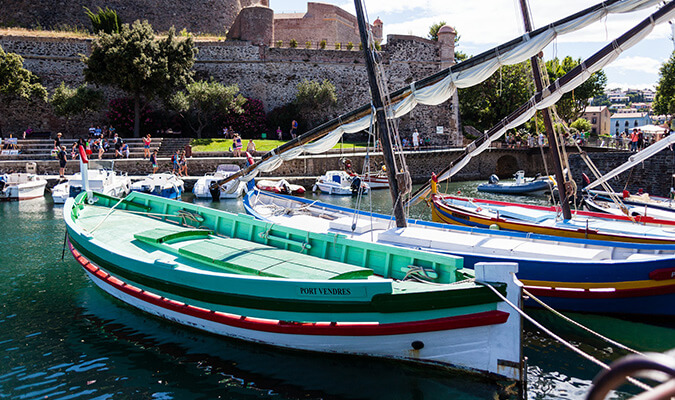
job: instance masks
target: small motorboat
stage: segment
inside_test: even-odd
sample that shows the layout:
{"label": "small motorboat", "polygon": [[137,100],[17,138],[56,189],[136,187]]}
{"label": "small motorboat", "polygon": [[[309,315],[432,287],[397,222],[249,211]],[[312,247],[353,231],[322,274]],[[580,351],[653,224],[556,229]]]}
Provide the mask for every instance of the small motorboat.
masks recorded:
{"label": "small motorboat", "polygon": [[[109,196],[118,197],[126,196],[130,192],[131,180],[125,173],[119,174],[113,170],[114,165],[114,161],[108,160],[89,160],[88,180],[90,189]],[[64,204],[68,198],[77,196],[83,189],[83,185],[81,172],[77,172],[68,180],[58,184],[52,188],[52,197],[55,204]]]}
{"label": "small motorboat", "polygon": [[298,195],[304,195],[305,191],[306,191],[304,187],[300,185],[291,184],[284,179],[279,180],[260,180],[256,181],[256,186],[258,189],[267,191],[279,194]]}
{"label": "small motorboat", "polygon": [[345,171],[334,170],[332,171],[328,171],[323,175],[318,177],[316,182],[313,187],[313,191],[319,190],[324,193],[339,195],[354,195],[360,193],[367,194],[370,188],[368,184],[362,181],[360,177],[351,175]]}
{"label": "small motorboat", "polygon": [[477,190],[483,192],[505,194],[514,194],[518,195],[543,193],[550,190],[555,186],[555,182],[552,177],[544,177],[540,176],[533,178],[525,178],[523,170],[519,170],[514,175],[516,179],[515,182],[501,183],[496,175],[491,175],[487,183],[478,185]]}
{"label": "small motorboat", "polygon": [[214,173],[208,173],[204,176],[198,179],[193,188],[193,192],[196,197],[202,199],[209,199],[218,200],[221,198],[237,198],[243,195],[246,184],[240,180],[236,179],[222,185],[212,192],[211,188],[212,184],[228,177],[233,174],[239,172],[241,168],[237,165],[231,164],[220,164]]}
{"label": "small motorboat", "polygon": [[135,182],[131,184],[131,191],[135,191],[147,193],[171,199],[180,199],[182,194],[184,191],[184,182],[172,173],[159,173],[157,174],[151,174],[142,180]]}
{"label": "small motorboat", "polygon": [[376,173],[371,172],[364,173],[361,177],[362,181],[368,184],[371,189],[389,189],[389,183],[387,174],[385,170],[382,170]]}
{"label": "small motorboat", "polygon": [[42,197],[44,196],[44,191],[48,181],[36,174],[30,173],[11,173],[0,176],[0,200],[25,200]]}

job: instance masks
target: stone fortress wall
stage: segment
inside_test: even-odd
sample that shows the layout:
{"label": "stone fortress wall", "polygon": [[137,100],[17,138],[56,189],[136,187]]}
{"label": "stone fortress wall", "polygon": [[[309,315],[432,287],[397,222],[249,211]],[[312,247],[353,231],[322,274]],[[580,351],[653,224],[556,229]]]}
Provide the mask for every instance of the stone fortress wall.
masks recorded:
{"label": "stone fortress wall", "polygon": [[[195,65],[198,80],[212,77],[225,84],[238,84],[242,95],[261,100],[267,111],[288,103],[295,98],[298,83],[304,80],[329,80],[335,84],[339,101],[339,114],[371,102],[363,56],[356,46],[354,50],[306,49],[301,44],[297,49],[268,47],[265,41],[271,36],[270,9],[264,5],[245,8],[232,26],[238,30],[239,40],[213,41],[196,41],[199,51]],[[72,86],[81,84],[83,80],[81,56],[90,52],[91,39],[49,38],[26,36],[0,35],[0,44],[6,51],[17,53],[24,57],[24,66],[41,78],[42,82],[51,91],[62,82]],[[434,73],[454,62],[454,37],[440,38],[438,42],[412,36],[390,35],[381,52],[390,90],[396,90]],[[456,105],[451,101],[435,107],[419,106],[411,113],[400,120],[399,130],[402,136],[410,136],[414,129],[418,129],[422,136],[431,136],[434,144],[462,145],[462,137],[457,128]],[[66,130],[65,121],[54,116],[48,106],[23,104],[15,101],[10,118],[4,120],[14,120],[14,126],[6,127],[12,132],[21,132],[29,125],[35,130]],[[69,121],[69,128],[82,132],[92,121]],[[124,94],[104,87],[107,98],[120,97]],[[444,126],[444,134],[436,135],[436,126]],[[261,29],[258,21],[266,21],[265,29]],[[102,120],[103,114],[87,118]]]}

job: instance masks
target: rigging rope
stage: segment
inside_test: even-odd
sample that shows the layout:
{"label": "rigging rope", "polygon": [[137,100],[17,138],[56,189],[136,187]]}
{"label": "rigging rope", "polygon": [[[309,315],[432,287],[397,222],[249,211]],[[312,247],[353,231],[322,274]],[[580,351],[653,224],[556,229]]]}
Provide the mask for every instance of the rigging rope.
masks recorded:
{"label": "rigging rope", "polygon": [[[534,325],[569,349],[576,353],[585,359],[592,362],[606,370],[610,370],[609,366],[593,356],[576,347],[561,337],[546,328],[527,314],[519,307],[514,304],[504,296],[489,283],[480,281],[476,281],[492,290],[499,298],[519,313],[524,318]],[[631,377],[627,377],[627,380],[633,384],[644,390],[652,390],[651,387]]]}

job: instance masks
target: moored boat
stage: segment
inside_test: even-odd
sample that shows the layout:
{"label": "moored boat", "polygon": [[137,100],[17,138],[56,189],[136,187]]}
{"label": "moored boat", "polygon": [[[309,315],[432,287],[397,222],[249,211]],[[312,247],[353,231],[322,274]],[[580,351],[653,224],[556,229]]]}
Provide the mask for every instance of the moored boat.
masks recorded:
{"label": "moored boat", "polygon": [[133,182],[131,185],[131,191],[137,191],[151,194],[171,199],[180,199],[182,194],[184,191],[184,182],[175,175],[170,173],[159,173],[157,174],[151,174],[139,181]]}
{"label": "moored boat", "polygon": [[489,193],[510,194],[515,194],[519,195],[526,194],[542,194],[547,191],[551,191],[555,185],[555,180],[551,177],[546,177],[524,178],[524,171],[521,170],[516,172],[515,177],[516,177],[515,182],[500,182],[498,177],[494,174],[490,176],[488,183],[479,184],[476,190]]}
{"label": "moored boat", "polygon": [[0,200],[25,200],[43,197],[47,181],[43,178],[36,174],[30,173],[11,173],[0,176]]}
{"label": "moored boat", "polygon": [[269,191],[275,193],[281,194],[300,195],[304,195],[306,190],[303,186],[299,185],[292,184],[284,179],[276,180],[261,179],[256,181],[256,187],[262,190]]}
{"label": "moored boat", "polygon": [[520,338],[521,322],[518,313],[481,282],[489,282],[515,304],[519,304],[521,287],[513,275],[518,267],[515,263],[483,264],[476,267],[476,276],[462,268],[462,258],[351,240],[341,235],[322,234],[274,225],[252,218],[136,192],[121,200],[95,193],[89,199],[86,192],[67,201],[63,211],[72,253],[95,284],[116,298],[143,311],[197,329],[259,343],[300,350],[379,357],[486,372],[496,377],[518,380],[523,378]]}
{"label": "moored boat", "polygon": [[239,198],[243,194],[246,184],[237,180],[228,182],[227,184],[221,185],[212,193],[211,188],[212,184],[228,177],[240,171],[241,168],[237,165],[231,164],[222,164],[217,166],[215,173],[208,173],[198,179],[193,188],[193,192],[197,198],[204,199],[204,198],[216,200],[223,198]]}
{"label": "moored boat", "polygon": [[313,187],[313,191],[320,190],[322,193],[338,195],[355,195],[360,193],[367,194],[370,188],[368,184],[362,181],[361,178],[355,175],[351,175],[345,171],[339,170],[333,170],[329,171],[326,171],[324,175],[318,177]]}
{"label": "moored boat", "polygon": [[[628,315],[675,315],[675,309],[671,305],[675,299],[675,245],[626,243],[557,237],[520,232],[500,231],[410,219],[406,228],[396,228],[391,216],[360,211],[311,200],[255,191],[251,191],[244,198],[244,205],[249,213],[276,226],[300,227],[317,232],[346,235],[353,239],[418,249],[434,253],[448,253],[463,256],[466,268],[480,262],[519,262],[518,276],[528,290],[555,308],[563,310]],[[532,302],[527,305],[538,305]]]}
{"label": "moored boat", "polygon": [[[89,163],[90,167],[88,171],[88,182],[91,189],[109,196],[121,197],[126,195],[130,192],[131,180],[125,173],[118,173],[114,171],[114,161],[102,160],[91,160]],[[80,193],[83,189],[82,173],[78,172],[71,176],[68,180],[60,183],[53,187],[51,192],[54,203],[63,204],[70,197],[74,197]]]}
{"label": "moored boat", "polygon": [[385,170],[381,170],[376,173],[372,172],[366,172],[360,176],[363,182],[367,183],[371,189],[384,189],[389,188],[389,184],[387,175]]}

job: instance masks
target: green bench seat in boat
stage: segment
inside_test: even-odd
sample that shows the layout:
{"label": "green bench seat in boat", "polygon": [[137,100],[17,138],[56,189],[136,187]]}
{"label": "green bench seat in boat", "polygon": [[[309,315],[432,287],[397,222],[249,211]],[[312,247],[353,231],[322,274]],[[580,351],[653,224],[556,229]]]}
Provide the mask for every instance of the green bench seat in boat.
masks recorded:
{"label": "green bench seat in boat", "polygon": [[244,274],[291,279],[325,280],[344,279],[366,279],[374,273],[371,269],[314,257],[303,254],[266,245],[235,238],[225,238],[210,236],[210,232],[206,230],[184,229],[177,228],[176,230],[162,229],[153,229],[136,234],[135,238],[143,242],[161,248],[163,243],[170,241],[174,243],[185,241],[190,241],[178,248],[178,254],[182,256],[225,269],[231,272]]}

